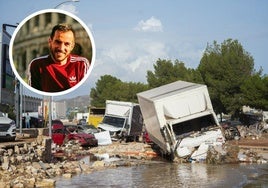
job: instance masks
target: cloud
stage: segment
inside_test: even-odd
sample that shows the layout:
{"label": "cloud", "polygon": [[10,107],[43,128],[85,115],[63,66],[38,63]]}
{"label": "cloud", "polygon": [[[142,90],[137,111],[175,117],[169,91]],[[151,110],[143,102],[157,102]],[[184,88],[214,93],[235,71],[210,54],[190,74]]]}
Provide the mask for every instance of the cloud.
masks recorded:
{"label": "cloud", "polygon": [[152,16],[151,18],[145,21],[143,20],[141,20],[138,24],[138,25],[133,29],[137,31],[152,32],[162,32],[163,30],[162,24],[160,20],[157,19]]}
{"label": "cloud", "polygon": [[[138,82],[147,83],[146,75],[149,70],[154,70],[153,66],[159,58],[162,59],[169,59],[173,60],[177,59],[184,62],[186,67],[193,68],[197,67],[201,57],[204,49],[194,46],[190,43],[184,42],[174,45],[164,43],[159,41],[144,39],[139,39],[134,41],[120,41],[120,43],[116,43],[111,47],[103,47],[97,49],[97,54],[95,63],[91,73],[89,77],[86,81],[83,86],[79,87],[76,92],[80,95],[85,94],[89,94],[91,88],[96,86],[95,83],[99,80],[101,76],[106,75],[110,75],[115,77],[125,82]],[[176,54],[171,57],[171,53]]]}
{"label": "cloud", "polygon": [[121,62],[125,62],[125,61],[129,60],[129,59],[133,54],[132,55],[132,50],[130,46],[127,44],[122,44],[120,45],[115,45],[111,48],[107,50],[105,54],[106,54],[106,56],[110,58],[112,61]]}
{"label": "cloud", "polygon": [[177,55],[176,59],[178,59],[184,62],[187,68],[197,68],[203,55],[205,49],[202,47],[204,46],[196,45],[192,42],[181,42],[181,43],[176,45],[172,47],[177,52],[173,53]]}
{"label": "cloud", "polygon": [[118,44],[114,44],[112,48],[98,49],[98,57],[95,62],[92,76],[95,80],[99,79],[102,75],[106,74],[114,76],[124,81],[129,82],[129,81],[136,82],[146,82],[147,71],[153,69],[153,66],[158,58],[167,58],[168,50],[165,44],[158,41],[154,41],[142,39],[139,40],[122,42],[122,41]]}
{"label": "cloud", "polygon": [[78,14],[78,12],[75,6],[71,4],[66,4],[68,5],[63,4],[59,6],[59,9],[64,10],[71,13],[76,14]]}

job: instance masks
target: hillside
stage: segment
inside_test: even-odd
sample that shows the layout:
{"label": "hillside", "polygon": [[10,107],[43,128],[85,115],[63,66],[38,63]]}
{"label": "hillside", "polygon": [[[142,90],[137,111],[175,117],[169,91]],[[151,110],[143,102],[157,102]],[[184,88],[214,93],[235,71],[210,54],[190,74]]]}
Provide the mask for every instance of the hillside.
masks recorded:
{"label": "hillside", "polygon": [[73,98],[63,99],[57,100],[57,102],[63,102],[65,101],[67,109],[71,109],[75,108],[82,109],[87,109],[87,108],[90,104],[90,102],[89,95],[84,95],[82,96],[78,96]]}

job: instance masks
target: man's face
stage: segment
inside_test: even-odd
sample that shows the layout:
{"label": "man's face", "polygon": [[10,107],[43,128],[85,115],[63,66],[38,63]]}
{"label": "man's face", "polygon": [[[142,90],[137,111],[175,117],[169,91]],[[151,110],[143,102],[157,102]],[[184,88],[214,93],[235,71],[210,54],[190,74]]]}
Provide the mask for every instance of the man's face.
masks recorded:
{"label": "man's face", "polygon": [[61,31],[56,31],[54,36],[53,38],[49,38],[49,45],[51,53],[55,61],[60,62],[60,63],[65,62],[69,54],[70,54],[74,47],[75,42],[74,41],[74,36],[72,31],[63,32]]}

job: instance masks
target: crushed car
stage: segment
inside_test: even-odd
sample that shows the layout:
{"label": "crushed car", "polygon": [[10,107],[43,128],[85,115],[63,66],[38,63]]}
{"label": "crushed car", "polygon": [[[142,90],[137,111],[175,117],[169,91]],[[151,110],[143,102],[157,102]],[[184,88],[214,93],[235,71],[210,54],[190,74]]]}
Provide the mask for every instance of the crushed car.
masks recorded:
{"label": "crushed car", "polygon": [[64,143],[65,137],[66,137],[64,125],[60,124],[56,124],[52,125],[52,139],[53,143],[55,143],[57,145],[63,145]]}
{"label": "crushed car", "polygon": [[71,133],[67,135],[67,140],[69,141],[73,140],[78,141],[81,146],[86,147],[96,147],[98,146],[98,142],[94,135],[93,134],[81,133]]}
{"label": "crushed car", "polygon": [[76,126],[70,125],[72,126],[68,126],[61,124],[53,124],[52,127],[52,140],[55,144],[60,145],[61,145],[65,144],[70,141],[76,141],[83,147],[94,147],[98,146],[98,141],[95,137],[94,134],[81,132],[78,132]]}
{"label": "crushed car", "polygon": [[241,122],[237,121],[223,121],[225,122],[221,122],[220,124],[222,127],[224,131],[224,135],[226,140],[239,140],[241,136],[239,131],[237,127],[237,126],[242,125]]}
{"label": "crushed car", "polygon": [[247,129],[246,131],[247,135],[252,136],[259,136],[263,133],[267,133],[268,131],[268,126],[267,111],[263,111],[260,113],[255,113],[249,112],[241,113],[239,119],[242,123]]}
{"label": "crushed car", "polygon": [[98,129],[93,125],[78,125],[76,127],[76,131],[79,133],[81,133],[94,134],[100,132],[100,129]]}

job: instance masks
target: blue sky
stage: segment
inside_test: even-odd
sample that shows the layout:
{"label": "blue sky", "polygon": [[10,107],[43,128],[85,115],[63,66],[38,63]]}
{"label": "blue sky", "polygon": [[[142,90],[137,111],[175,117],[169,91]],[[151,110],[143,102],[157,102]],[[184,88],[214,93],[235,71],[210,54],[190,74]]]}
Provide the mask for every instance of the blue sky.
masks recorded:
{"label": "blue sky", "polygon": [[[264,0],[226,0],[222,1],[216,0],[205,0],[201,1],[187,0],[113,0],[80,0],[80,2],[67,2],[63,4],[58,8],[72,12],[82,20],[90,29],[94,37],[96,49],[96,60],[91,74],[85,83],[76,90],[66,95],[57,98],[66,98],[89,94],[92,87],[95,87],[95,82],[103,75],[108,74],[116,77],[124,81],[142,82],[146,83],[146,74],[147,70],[153,70],[153,65],[158,58],[183,61],[188,68],[197,68],[207,43],[212,44],[215,39],[219,45],[228,38],[236,39],[241,43],[245,50],[253,56],[256,70],[263,68],[263,73],[268,75],[268,64],[267,60],[268,44],[268,1]],[[0,2],[0,24],[6,23],[11,24],[15,24],[20,22],[26,17],[35,12],[40,10],[53,8],[63,2],[62,0],[9,0]]]}

